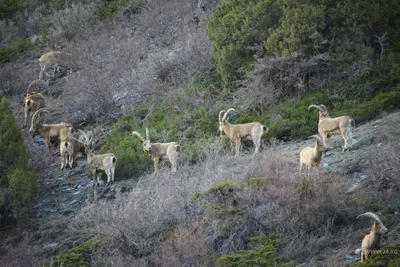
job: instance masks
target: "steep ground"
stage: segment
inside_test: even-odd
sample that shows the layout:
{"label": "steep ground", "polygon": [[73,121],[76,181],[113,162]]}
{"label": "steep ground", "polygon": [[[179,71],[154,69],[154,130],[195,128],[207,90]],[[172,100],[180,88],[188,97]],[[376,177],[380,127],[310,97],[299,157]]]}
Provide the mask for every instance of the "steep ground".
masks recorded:
{"label": "steep ground", "polygon": [[[85,158],[81,157],[78,162],[78,167],[73,170],[60,171],[59,155],[48,156],[44,144],[39,138],[34,143],[29,135],[23,130],[27,145],[36,146],[43,152],[43,160],[49,164],[38,172],[40,191],[32,212],[32,216],[29,220],[29,226],[20,237],[32,238],[39,249],[37,253],[49,256],[55,255],[61,250],[75,246],[89,237],[88,236],[69,232],[69,226],[86,202],[91,201],[95,198],[102,198],[112,201],[119,195],[127,192],[137,183],[137,178],[130,177],[124,178],[116,177],[116,183],[108,187],[93,187],[93,182],[89,179]],[[387,115],[365,124],[357,126],[353,131],[354,149],[349,152],[341,152],[342,140],[339,136],[333,137],[330,145],[333,149],[329,151],[325,157],[321,175],[323,180],[324,173],[335,173],[342,174],[352,181],[353,185],[349,190],[356,190],[360,180],[367,179],[371,168],[369,155],[383,144],[376,142],[378,135],[384,135],[388,129],[394,130],[396,135],[400,134],[400,128],[388,127],[392,125],[399,125],[400,119],[400,112]],[[291,142],[276,142],[270,145],[283,156],[290,159],[294,164],[298,164],[298,153],[305,146],[314,144],[313,140],[299,140]],[[17,111],[17,117],[22,119],[22,114]],[[168,171],[166,164],[161,171]],[[260,153],[267,153],[265,149]]]}

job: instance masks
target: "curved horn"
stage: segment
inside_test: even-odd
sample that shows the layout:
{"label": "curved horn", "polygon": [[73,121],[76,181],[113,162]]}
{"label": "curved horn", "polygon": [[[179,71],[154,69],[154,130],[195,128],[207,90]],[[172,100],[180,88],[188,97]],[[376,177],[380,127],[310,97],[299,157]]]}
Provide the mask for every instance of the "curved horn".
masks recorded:
{"label": "curved horn", "polygon": [[133,130],[132,135],[136,135],[140,138],[143,143],[145,140],[141,134],[136,131],[134,131]]}
{"label": "curved horn", "polygon": [[225,110],[221,110],[219,113],[218,118],[219,118],[219,122],[223,121],[222,120],[222,114],[226,112]]}
{"label": "curved horn", "polygon": [[312,108],[316,108],[320,111],[322,111],[320,107],[320,106],[313,104],[309,106],[308,109],[309,110]]}
{"label": "curved horn", "polygon": [[222,121],[225,121],[227,116],[230,111],[235,111],[235,109],[233,108],[229,108],[224,115],[222,119]]}
{"label": "curved horn", "polygon": [[[84,145],[86,146],[90,146],[89,145],[91,142],[93,137],[93,135],[89,141],[89,139],[87,135],[83,130],[79,129],[77,130],[79,131],[84,135],[85,139]],[[77,141],[81,142],[78,140],[77,140]]]}
{"label": "curved horn", "polygon": [[327,112],[328,111],[326,106],[324,104],[320,104],[322,105],[319,105],[319,109],[323,112]]}
{"label": "curved horn", "polygon": [[146,139],[149,140],[150,140],[148,128],[146,126]]}
{"label": "curved horn", "polygon": [[377,222],[383,225],[383,224],[377,214],[376,214],[372,212],[367,212],[363,214],[362,214],[356,217],[358,218],[362,216],[366,216],[371,218],[375,220]]}
{"label": "curved horn", "polygon": [[31,82],[28,86],[27,90],[27,94],[28,94],[33,86],[42,85],[43,85],[46,90],[48,90],[48,85],[45,81],[41,80],[35,80]]}
{"label": "curved horn", "polygon": [[39,112],[46,111],[44,112],[48,112],[50,111],[44,108],[42,108],[38,110],[33,114],[32,119],[32,126],[34,124],[34,120],[35,120],[37,115],[41,113]]}

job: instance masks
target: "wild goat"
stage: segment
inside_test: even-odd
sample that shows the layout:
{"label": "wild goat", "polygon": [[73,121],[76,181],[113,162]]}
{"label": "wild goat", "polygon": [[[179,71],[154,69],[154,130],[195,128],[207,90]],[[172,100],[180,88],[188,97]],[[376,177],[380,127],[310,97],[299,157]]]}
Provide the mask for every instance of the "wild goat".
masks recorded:
{"label": "wild goat", "polygon": [[328,112],[327,108],[323,105],[318,106],[316,105],[310,105],[309,108],[313,107],[317,107],[319,110],[319,117],[318,132],[322,137],[325,148],[327,148],[327,144],[329,140],[332,135],[341,134],[344,141],[343,151],[350,150],[352,149],[352,123],[354,126],[354,121],[351,117],[347,116],[342,116],[334,118],[330,118]]}
{"label": "wild goat", "polygon": [[30,118],[30,113],[32,112],[33,113],[42,108],[45,106],[45,99],[43,95],[41,93],[37,92],[33,92],[32,93],[31,88],[35,86],[42,85],[47,89],[48,89],[48,84],[41,80],[33,80],[29,85],[27,89],[27,94],[25,100],[25,112],[24,127],[26,127],[27,123],[27,119]]}
{"label": "wild goat", "polygon": [[139,133],[135,131],[132,132],[132,135],[137,135],[141,140],[144,152],[153,160],[154,164],[155,172],[158,172],[158,164],[160,160],[164,159],[168,159],[171,165],[171,169],[172,173],[175,173],[177,169],[177,158],[179,154],[180,149],[180,145],[176,142],[162,143],[151,143],[150,139],[149,134],[148,128],[146,128],[146,139]]}
{"label": "wild goat", "polygon": [[79,152],[83,154],[84,155],[86,155],[84,142],[85,142],[84,136],[75,132],[76,133],[72,133],[61,140],[60,145],[61,166],[61,170],[68,166],[71,169],[77,166],[76,161]]}
{"label": "wild goat", "polygon": [[381,238],[387,239],[387,234],[388,230],[383,224],[378,216],[374,213],[370,212],[365,212],[367,213],[362,214],[357,217],[358,218],[361,216],[366,216],[371,218],[375,221],[373,225],[369,234],[365,236],[362,242],[361,261],[367,260],[369,256],[373,250],[377,250],[380,248],[381,244]]}
{"label": "wild goat", "polygon": [[264,133],[268,132],[268,128],[260,123],[258,122],[254,122],[243,124],[229,124],[227,116],[230,111],[235,111],[235,108],[231,108],[226,111],[222,109],[219,114],[219,130],[221,135],[226,134],[235,145],[236,153],[235,151],[235,156],[238,156],[240,149],[242,140],[252,140],[255,147],[254,156],[258,151],[260,146],[261,138]]}
{"label": "wild goat", "polygon": [[32,117],[31,128],[30,126],[29,132],[33,138],[37,135],[40,135],[45,141],[48,149],[52,152],[52,144],[56,142],[58,139],[63,140],[66,136],[70,135],[73,128],[71,124],[64,123],[56,124],[41,124],[39,120],[39,114],[44,111],[48,112],[48,110],[41,108],[34,113]]}
{"label": "wild goat", "polygon": [[319,166],[322,160],[322,156],[325,150],[324,146],[323,141],[319,135],[314,135],[309,137],[310,138],[314,138],[316,139],[316,143],[314,147],[306,147],[301,150],[300,155],[300,178],[302,175],[302,170],[303,164],[307,165],[307,178],[309,178],[311,174],[311,168],[316,168],[317,172],[317,176],[319,179]]}
{"label": "wild goat", "polygon": [[93,152],[93,145],[92,141],[93,137],[92,135],[89,141],[88,135],[81,130],[79,130],[85,138],[85,152],[87,155],[88,164],[89,170],[93,178],[97,177],[96,185],[100,185],[100,180],[103,170],[107,176],[107,181],[106,185],[114,183],[115,170],[117,159],[114,154],[110,153],[95,155]]}
{"label": "wild goat", "polygon": [[66,57],[69,55],[59,51],[52,51],[42,55],[39,59],[39,64],[41,69],[40,72],[39,76],[39,80],[42,80],[43,76],[43,74],[45,74],[49,77],[51,76],[46,72],[50,69],[49,68],[53,67],[53,76],[60,70],[60,66],[64,66],[66,63]]}

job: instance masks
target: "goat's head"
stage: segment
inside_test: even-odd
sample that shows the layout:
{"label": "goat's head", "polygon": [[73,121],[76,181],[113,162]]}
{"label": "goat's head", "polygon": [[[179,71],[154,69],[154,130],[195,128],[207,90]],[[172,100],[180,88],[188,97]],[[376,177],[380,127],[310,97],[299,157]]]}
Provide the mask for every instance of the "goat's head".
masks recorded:
{"label": "goat's head", "polygon": [[143,149],[146,153],[150,155],[152,150],[152,145],[150,139],[148,128],[146,126],[146,140],[139,132],[135,131],[132,132],[132,135],[137,135],[140,139],[142,143]]}
{"label": "goat's head", "polygon": [[228,119],[227,116],[230,111],[235,111],[235,109],[233,108],[229,108],[225,113],[225,110],[221,110],[219,114],[219,130],[222,136],[224,132],[223,130],[223,126],[227,124],[228,123]]}
{"label": "goat's head", "polygon": [[313,104],[309,106],[308,109],[309,111],[312,108],[317,108],[319,111],[319,115],[324,118],[328,116],[328,111],[327,107],[324,104],[318,105]]}
{"label": "goat's head", "polygon": [[29,133],[33,136],[31,137],[35,137],[35,135],[39,134],[38,130],[38,126],[40,122],[40,113],[44,111],[45,112],[50,112],[47,109],[41,108],[34,113],[32,117],[31,126],[29,130]]}
{"label": "goat's head", "polygon": [[325,147],[322,139],[320,135],[316,134],[311,136],[308,138],[312,138],[316,140],[316,145],[318,153],[319,152],[325,153]]}
{"label": "goat's head", "polygon": [[362,214],[356,217],[358,218],[362,216],[365,216],[375,220],[375,221],[372,227],[371,232],[373,231],[374,232],[382,236],[384,238],[382,239],[387,239],[387,236],[388,230],[383,224],[379,217],[375,213],[371,212],[367,212],[363,214]]}

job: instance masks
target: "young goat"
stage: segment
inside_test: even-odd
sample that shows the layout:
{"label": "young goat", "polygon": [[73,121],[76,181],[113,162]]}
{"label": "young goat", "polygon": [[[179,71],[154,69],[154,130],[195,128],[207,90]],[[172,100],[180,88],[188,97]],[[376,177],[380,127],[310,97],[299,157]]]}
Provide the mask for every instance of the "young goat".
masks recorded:
{"label": "young goat", "polygon": [[319,135],[314,135],[309,137],[310,138],[314,138],[316,139],[316,143],[314,147],[306,147],[301,150],[300,155],[300,170],[299,172],[301,178],[302,174],[302,170],[303,164],[307,165],[307,178],[310,178],[311,172],[311,167],[315,167],[317,171],[317,176],[319,180],[319,167],[321,163],[322,159],[322,156],[325,150],[324,146],[323,141]]}
{"label": "young goat", "polygon": [[49,112],[48,110],[41,108],[34,113],[32,117],[31,128],[30,126],[29,132],[33,138],[37,135],[40,135],[45,141],[48,149],[52,152],[52,144],[56,142],[59,138],[61,140],[70,135],[73,128],[71,124],[64,123],[56,124],[41,124],[39,120],[39,114],[43,111]]}
{"label": "young goat", "polygon": [[330,138],[333,135],[341,134],[344,141],[343,151],[350,150],[352,149],[352,123],[354,126],[354,121],[351,117],[347,116],[342,116],[334,118],[330,118],[327,108],[323,105],[318,106],[316,105],[310,105],[309,108],[313,107],[317,107],[319,110],[319,117],[318,132],[322,137],[325,148],[326,148]]}
{"label": "young goat", "polygon": [[168,159],[171,165],[171,169],[172,173],[175,173],[177,169],[177,158],[179,154],[180,149],[180,145],[176,142],[162,143],[151,143],[150,139],[149,134],[148,128],[146,128],[146,139],[139,133],[135,131],[132,132],[132,135],[137,135],[141,140],[144,152],[153,160],[154,164],[155,172],[158,172],[158,164],[160,160],[164,159]]}
{"label": "young goat", "polygon": [[365,236],[362,242],[361,261],[367,260],[372,250],[377,250],[380,248],[381,244],[381,238],[387,239],[387,234],[388,230],[383,224],[378,216],[374,213],[370,212],[365,212],[367,213],[362,214],[357,217],[358,218],[361,216],[366,216],[376,221],[374,223],[369,234]]}
{"label": "young goat", "polygon": [[60,143],[61,168],[62,171],[67,165],[71,169],[77,166],[76,160],[79,152],[83,154],[84,155],[86,155],[85,148],[85,143],[84,145],[85,140],[83,135],[76,132],[62,139]]}
{"label": "young goat", "polygon": [[93,152],[93,144],[92,142],[93,136],[89,139],[87,135],[82,130],[78,130],[81,131],[85,138],[85,151],[87,155],[88,165],[89,170],[93,178],[97,177],[96,185],[100,185],[100,180],[103,170],[107,176],[107,181],[106,185],[114,183],[115,170],[117,159],[114,154],[110,153],[95,155]]}
{"label": "young goat", "polygon": [[260,123],[258,122],[254,122],[243,124],[229,124],[227,116],[230,111],[235,111],[235,108],[231,108],[226,111],[222,109],[219,114],[219,130],[221,135],[226,134],[235,145],[235,157],[239,155],[242,140],[252,140],[255,147],[254,156],[258,151],[260,146],[261,138],[264,133],[268,132],[268,128]]}
{"label": "young goat", "polygon": [[52,51],[42,55],[39,59],[39,64],[41,69],[39,75],[39,80],[43,80],[43,74],[47,74],[47,77],[52,77],[46,72],[51,68],[53,68],[53,72],[52,74],[54,77],[56,73],[60,71],[60,67],[68,67],[69,69],[69,73],[70,73],[77,67],[76,65],[71,58],[69,54],[58,51]]}
{"label": "young goat", "polygon": [[43,81],[39,80],[35,80],[30,83],[27,89],[27,94],[25,100],[25,112],[24,127],[26,127],[27,123],[27,119],[30,118],[30,113],[32,112],[33,113],[42,108],[45,106],[45,100],[44,96],[40,93],[36,92],[32,92],[31,89],[34,86],[43,85],[47,90],[48,88],[48,84]]}

